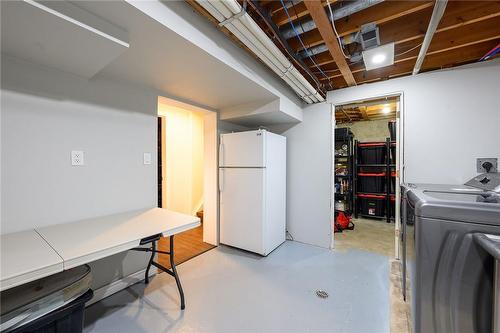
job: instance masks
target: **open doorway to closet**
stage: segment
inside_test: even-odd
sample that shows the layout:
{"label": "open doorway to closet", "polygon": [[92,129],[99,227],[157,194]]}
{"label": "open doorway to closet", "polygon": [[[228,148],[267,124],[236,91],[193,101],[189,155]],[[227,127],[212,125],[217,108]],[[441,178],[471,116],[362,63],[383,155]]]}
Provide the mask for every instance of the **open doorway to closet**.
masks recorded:
{"label": "open doorway to closet", "polygon": [[[174,244],[175,250],[175,263],[179,264],[215,247],[218,241],[217,208],[217,117],[216,113],[166,98],[160,97],[158,103],[158,205],[169,210],[200,217],[202,223],[200,227],[176,235]],[[168,251],[169,245],[169,238],[164,238],[159,243],[159,250]],[[160,254],[159,263],[169,268],[169,258]]]}
{"label": "open doorway to closet", "polygon": [[397,230],[399,230],[399,191],[400,165],[399,161],[400,145],[399,125],[400,115],[400,96],[396,95],[354,102],[341,105],[335,105],[334,118],[335,129],[334,133],[334,170],[333,174],[334,192],[334,248],[339,249],[359,249],[397,257]]}

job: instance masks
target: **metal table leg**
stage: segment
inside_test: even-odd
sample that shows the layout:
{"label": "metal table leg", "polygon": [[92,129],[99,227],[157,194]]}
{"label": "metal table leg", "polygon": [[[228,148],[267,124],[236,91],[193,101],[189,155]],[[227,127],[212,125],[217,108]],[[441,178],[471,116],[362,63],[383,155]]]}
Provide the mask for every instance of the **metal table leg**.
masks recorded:
{"label": "metal table leg", "polygon": [[[145,274],[145,284],[149,283],[149,273],[151,266],[155,266],[162,271],[174,277],[176,282],[177,287],[180,295],[181,301],[181,310],[185,310],[185,299],[184,294],[178,273],[177,272],[174,260],[174,235],[170,236],[170,247],[169,251],[162,251],[156,250],[156,241],[160,239],[161,235],[157,235],[141,240],[140,245],[151,244],[151,248],[137,248],[131,249],[135,251],[147,252],[151,252],[151,256],[148,263]],[[162,265],[154,261],[154,258],[157,253],[170,255],[170,262],[171,268],[169,269]]]}

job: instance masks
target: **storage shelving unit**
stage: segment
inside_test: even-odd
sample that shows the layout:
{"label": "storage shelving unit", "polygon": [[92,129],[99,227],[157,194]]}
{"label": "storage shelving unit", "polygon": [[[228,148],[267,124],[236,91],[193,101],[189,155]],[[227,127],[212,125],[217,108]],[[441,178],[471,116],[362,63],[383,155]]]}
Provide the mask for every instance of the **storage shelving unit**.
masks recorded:
{"label": "storage shelving unit", "polygon": [[[335,188],[335,202],[336,206],[338,201],[343,202],[343,209],[338,209],[335,206],[335,212],[337,213],[341,211],[348,215],[352,215],[354,208],[353,172],[354,168],[354,160],[353,155],[354,151],[353,138],[353,134],[347,129],[341,131],[337,128],[335,136],[334,151],[334,170],[335,180],[334,184]],[[343,172],[339,172],[339,170],[344,170]]]}
{"label": "storage shelving unit", "polygon": [[[353,172],[353,189],[354,217],[358,219],[358,216],[382,219],[386,219],[387,223],[390,223],[394,216],[394,199],[396,167],[395,160],[395,152],[396,142],[387,138],[385,142],[362,142],[354,141],[354,154],[353,159],[354,163]],[[375,146],[380,147],[385,150],[384,157],[385,163],[359,163],[359,152],[361,146]],[[384,203],[385,211],[383,215],[369,214],[365,214],[360,211],[360,197],[376,199],[377,200],[383,199]],[[360,191],[360,175],[365,175],[361,177],[371,177],[371,181],[375,179],[373,177],[384,177],[385,185],[383,190],[375,192]]]}

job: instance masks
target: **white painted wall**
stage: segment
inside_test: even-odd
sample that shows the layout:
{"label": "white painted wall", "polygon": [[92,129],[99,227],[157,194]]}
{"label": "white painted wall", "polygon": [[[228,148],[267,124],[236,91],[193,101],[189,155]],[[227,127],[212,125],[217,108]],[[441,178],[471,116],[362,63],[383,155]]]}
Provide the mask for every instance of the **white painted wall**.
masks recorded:
{"label": "white painted wall", "polygon": [[[476,174],[475,165],[475,157],[500,157],[500,114],[498,105],[500,68],[500,60],[479,64],[396,79],[333,91],[328,94],[328,102],[340,104],[397,92],[403,92],[404,124],[404,158],[406,166],[406,182],[446,183],[461,184]],[[329,248],[331,231],[330,224],[331,130],[330,108],[328,104],[318,104],[303,108],[303,122],[284,132],[287,139],[288,158],[287,193],[287,227],[296,240]]]}
{"label": "white painted wall", "polygon": [[403,92],[404,142],[405,182],[460,184],[476,175],[475,162],[476,157],[500,157],[500,113],[498,103],[500,92],[499,78],[500,74],[500,60],[460,67],[454,69],[425,73],[417,75],[328,92],[328,103],[340,104],[361,99],[365,99],[395,92]]}
{"label": "white painted wall", "polygon": [[[156,206],[156,128],[157,96],[141,90],[102,80],[88,80],[72,75],[2,56],[1,143],[1,195],[2,201],[1,232],[4,233],[53,224],[64,223],[86,218],[136,209]],[[148,260],[140,253],[123,253],[92,264],[94,276],[94,289],[144,268]],[[85,150],[85,166],[73,167],[70,163],[70,150]],[[152,165],[143,165],[143,152],[151,152],[153,157]]]}
{"label": "white painted wall", "polygon": [[330,209],[331,191],[331,150],[332,135],[331,126],[331,105],[326,103],[320,103],[303,108],[303,121],[282,134],[287,137],[287,229],[296,241],[307,243],[327,248],[330,247],[331,237],[330,225],[331,213]]}

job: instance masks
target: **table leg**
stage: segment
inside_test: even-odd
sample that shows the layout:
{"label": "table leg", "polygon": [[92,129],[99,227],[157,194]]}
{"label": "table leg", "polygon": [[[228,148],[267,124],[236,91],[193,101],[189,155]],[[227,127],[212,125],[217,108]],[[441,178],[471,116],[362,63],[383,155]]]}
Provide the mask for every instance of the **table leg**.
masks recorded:
{"label": "table leg", "polygon": [[170,259],[171,269],[173,273],[179,292],[181,300],[181,309],[184,310],[185,308],[185,302],[184,295],[180,280],[177,272],[176,269],[174,261],[174,235],[170,236]]}
{"label": "table leg", "polygon": [[146,269],[145,276],[145,283],[148,284],[149,282],[149,272],[151,267],[153,263],[154,258],[156,253],[156,241],[155,241],[153,242],[152,243],[152,247],[151,256]]}

